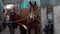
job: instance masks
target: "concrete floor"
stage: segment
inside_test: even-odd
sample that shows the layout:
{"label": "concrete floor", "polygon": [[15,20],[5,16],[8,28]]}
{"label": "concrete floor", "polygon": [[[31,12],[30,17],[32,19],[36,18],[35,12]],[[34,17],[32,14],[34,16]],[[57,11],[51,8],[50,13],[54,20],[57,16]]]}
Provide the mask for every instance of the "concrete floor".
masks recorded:
{"label": "concrete floor", "polygon": [[[1,34],[10,34],[8,26],[5,30],[0,33]],[[15,34],[20,34],[19,26],[16,30],[15,28]],[[32,29],[31,34],[34,34],[34,31]]]}
{"label": "concrete floor", "polygon": [[[10,34],[8,26],[4,31],[1,32],[1,34]],[[20,32],[18,27],[15,31],[15,34],[19,34]]]}

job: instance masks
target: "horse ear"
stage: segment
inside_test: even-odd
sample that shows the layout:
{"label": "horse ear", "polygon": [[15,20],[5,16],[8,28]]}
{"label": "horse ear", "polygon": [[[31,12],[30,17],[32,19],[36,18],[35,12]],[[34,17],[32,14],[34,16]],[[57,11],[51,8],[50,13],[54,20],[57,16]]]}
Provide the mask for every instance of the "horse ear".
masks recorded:
{"label": "horse ear", "polygon": [[34,6],[35,5],[37,5],[35,0]]}
{"label": "horse ear", "polygon": [[32,4],[30,0],[29,4],[32,6]]}

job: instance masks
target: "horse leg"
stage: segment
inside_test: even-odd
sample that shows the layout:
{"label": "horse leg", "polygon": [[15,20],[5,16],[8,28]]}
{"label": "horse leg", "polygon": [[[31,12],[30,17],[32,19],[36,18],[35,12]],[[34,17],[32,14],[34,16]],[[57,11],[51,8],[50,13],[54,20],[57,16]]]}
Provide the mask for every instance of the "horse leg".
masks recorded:
{"label": "horse leg", "polygon": [[42,34],[41,29],[40,27],[36,27],[35,30],[35,34]]}
{"label": "horse leg", "polygon": [[31,34],[31,29],[28,29],[28,34]]}
{"label": "horse leg", "polygon": [[0,25],[0,32],[1,32],[6,29],[6,23],[3,24],[5,25],[1,24]]}
{"label": "horse leg", "polygon": [[6,28],[6,23],[2,23],[2,27],[4,28],[1,29],[5,30]]}
{"label": "horse leg", "polygon": [[10,34],[14,34],[15,30],[14,28],[9,28],[10,32]]}
{"label": "horse leg", "polygon": [[27,34],[27,30],[22,26],[20,28],[20,33],[23,34]]}
{"label": "horse leg", "polygon": [[35,28],[35,34],[38,34],[38,28]]}
{"label": "horse leg", "polygon": [[8,25],[10,32],[10,34],[14,34],[15,30],[15,29],[12,24],[10,24]]}
{"label": "horse leg", "polygon": [[38,27],[38,34],[42,34],[42,32],[41,27]]}

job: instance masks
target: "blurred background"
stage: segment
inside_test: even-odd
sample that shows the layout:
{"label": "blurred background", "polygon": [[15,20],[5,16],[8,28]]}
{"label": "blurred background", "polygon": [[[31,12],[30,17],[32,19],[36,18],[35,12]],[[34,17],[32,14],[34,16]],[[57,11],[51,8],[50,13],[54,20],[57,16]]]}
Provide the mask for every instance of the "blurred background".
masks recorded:
{"label": "blurred background", "polygon": [[[0,19],[4,19],[3,15],[5,15],[1,12],[3,12],[3,8],[7,9],[4,7],[9,4],[14,4],[18,6],[21,5],[22,1],[23,2],[36,1],[38,6],[41,8],[41,17],[42,29],[42,34],[46,34],[43,32],[43,30],[46,24],[46,19],[47,21],[46,16],[46,6],[50,3],[52,5],[54,14],[54,24],[53,22],[54,26],[54,34],[60,34],[60,0],[0,0],[0,16],[1,18]],[[2,34],[9,34],[9,28],[8,27],[2,32],[0,33]],[[17,28],[15,32],[15,34],[19,34],[20,32],[19,33],[19,28]],[[33,32],[32,31],[32,33],[33,33]]]}

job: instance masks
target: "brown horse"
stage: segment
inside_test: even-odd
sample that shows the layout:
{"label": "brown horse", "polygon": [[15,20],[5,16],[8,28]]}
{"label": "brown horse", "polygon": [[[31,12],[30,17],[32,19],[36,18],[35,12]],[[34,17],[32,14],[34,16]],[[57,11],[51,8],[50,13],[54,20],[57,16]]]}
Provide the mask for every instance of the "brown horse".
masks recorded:
{"label": "brown horse", "polygon": [[41,34],[41,15],[39,15],[39,10],[37,5],[35,1],[34,5],[30,2],[29,1],[30,5],[30,8],[26,8],[21,10],[20,19],[23,19],[21,22],[27,26],[28,30],[28,34],[31,34],[31,29],[33,28],[35,32],[35,34]]}
{"label": "brown horse", "polygon": [[[10,16],[11,12],[15,11],[13,12],[16,13],[18,12],[16,12],[17,10],[17,7],[16,10],[15,9],[14,11],[15,7],[14,7],[10,9],[6,9],[5,14],[5,19],[3,20],[8,21],[12,21],[9,19],[13,19],[9,17],[12,17]],[[9,28],[10,34],[14,34],[15,30],[14,25],[15,22],[11,22],[10,24],[10,22],[6,23],[5,22],[3,23],[5,28],[6,28],[6,24]],[[16,26],[15,25],[15,27],[16,27]]]}
{"label": "brown horse", "polygon": [[[4,23],[6,24],[4,25],[9,24],[7,26],[8,26],[10,33],[10,34],[14,34],[15,30],[14,26],[13,25],[13,21],[12,23],[8,22],[9,23]],[[11,12],[13,9],[7,9],[6,16],[7,21],[11,20],[10,19],[9,20]],[[6,27],[6,26],[5,26],[5,27]]]}

